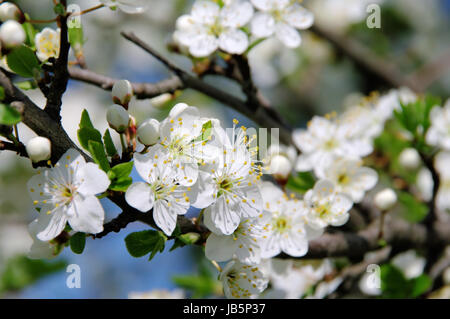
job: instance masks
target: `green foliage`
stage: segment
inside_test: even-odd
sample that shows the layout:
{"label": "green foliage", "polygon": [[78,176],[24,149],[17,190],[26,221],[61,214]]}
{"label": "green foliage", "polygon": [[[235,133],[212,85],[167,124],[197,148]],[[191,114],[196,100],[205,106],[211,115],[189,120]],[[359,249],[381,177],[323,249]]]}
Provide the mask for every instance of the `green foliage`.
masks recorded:
{"label": "green foliage", "polygon": [[401,210],[403,218],[411,222],[416,223],[420,222],[424,219],[428,212],[428,207],[426,204],[422,203],[414,197],[414,196],[407,192],[399,192],[398,195],[398,200],[402,206],[402,210]]}
{"label": "green foliage", "polygon": [[36,89],[37,87],[37,85],[35,81],[21,81],[23,82],[18,82],[14,84],[19,88],[23,90],[29,90]]}
{"label": "green foliage", "polygon": [[97,163],[102,170],[106,172],[110,171],[110,166],[107,158],[103,144],[95,141],[93,140],[89,140],[88,143],[88,148],[93,158],[95,163]]}
{"label": "green foliage", "polygon": [[83,110],[81,118],[79,125],[79,129],[77,133],[79,142],[84,149],[90,151],[89,146],[89,141],[93,141],[99,143],[103,146],[103,143],[101,133],[97,130],[94,127],[87,111],[88,110]]}
{"label": "green foliage", "polygon": [[126,163],[122,163],[115,166],[107,173],[111,181],[110,189],[116,191],[126,191],[131,184],[133,179],[129,176],[133,168],[133,162],[128,162]]}
{"label": "green foliage", "polygon": [[63,4],[59,3],[54,6],[54,12],[59,15],[64,15],[65,13],[65,6]]}
{"label": "green foliage", "polygon": [[70,241],[69,240],[71,250],[76,254],[82,254],[82,253],[84,250],[86,242],[86,234],[82,232],[78,232],[71,236]]}
{"label": "green foliage", "polygon": [[34,77],[36,73],[40,72],[40,64],[38,60],[35,55],[34,51],[28,47],[23,45],[10,52],[7,56],[7,63],[10,69],[14,72],[18,74],[23,77],[30,78]]}
{"label": "green foliage", "polygon": [[26,287],[41,278],[47,275],[63,270],[67,265],[66,263],[61,261],[55,262],[51,262],[40,260],[33,260],[23,256],[18,256],[8,261],[0,278],[0,294],[9,291],[17,291]]}
{"label": "green foliage", "polygon": [[21,114],[16,110],[10,106],[5,104],[0,104],[0,124],[12,126],[20,122],[21,120]]}
{"label": "green foliage", "polygon": [[[22,25],[26,35],[26,38],[25,43],[30,47],[34,49],[35,45],[35,37],[38,32],[31,23],[27,22],[24,22]],[[29,19],[29,17],[26,18]]]}
{"label": "green foliage", "polygon": [[195,275],[174,276],[172,279],[175,284],[180,287],[188,291],[192,291],[192,298],[204,298],[211,295],[219,293],[221,290],[221,286],[220,282],[216,279],[211,268],[203,256],[199,264],[199,274]]}
{"label": "green foliage", "polygon": [[0,86],[0,101],[4,100],[5,98],[5,91],[3,86]]}
{"label": "green foliage", "polygon": [[311,172],[299,172],[296,176],[290,175],[286,187],[291,190],[301,194],[303,194],[310,189],[314,187],[315,181],[315,179]]}
{"label": "green foliage", "polygon": [[115,146],[111,137],[109,129],[106,129],[106,130],[103,136],[103,139],[107,153],[111,157],[117,154],[118,154],[118,152]]}
{"label": "green foliage", "polygon": [[427,291],[431,287],[432,281],[428,276],[424,274],[418,277],[410,279],[405,278],[402,272],[396,267],[390,264],[386,264],[381,266],[381,282],[382,298],[415,298],[421,295]]}
{"label": "green foliage", "polygon": [[167,238],[161,231],[145,230],[146,231],[135,232],[128,235],[125,239],[127,249],[131,256],[136,257],[141,257],[151,253],[149,257],[149,262],[155,256],[157,252],[163,252]]}
{"label": "green foliage", "polygon": [[80,130],[82,128],[90,128],[94,129],[94,127],[90,118],[88,111],[85,108],[82,113],[82,114],[79,126]]}

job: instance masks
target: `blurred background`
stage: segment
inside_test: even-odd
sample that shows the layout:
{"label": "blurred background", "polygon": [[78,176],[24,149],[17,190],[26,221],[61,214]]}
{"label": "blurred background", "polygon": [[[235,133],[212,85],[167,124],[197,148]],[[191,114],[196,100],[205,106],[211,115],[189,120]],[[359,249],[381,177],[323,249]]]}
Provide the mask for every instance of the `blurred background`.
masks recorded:
{"label": "blurred background", "polygon": [[[132,258],[126,250],[124,239],[130,232],[146,229],[143,224],[133,223],[118,234],[111,234],[101,239],[88,239],[84,253],[77,256],[67,248],[56,259],[49,261],[33,261],[25,257],[31,243],[26,227],[35,216],[25,185],[33,173],[31,162],[10,152],[0,152],[0,298],[119,298],[136,297],[134,293],[163,290],[184,296],[177,290],[179,286],[190,288],[186,296],[202,296],[215,289],[211,268],[202,258],[201,247],[184,247],[169,253],[169,247],[150,262],[145,258]],[[433,63],[450,67],[450,0],[306,0],[302,3],[314,12],[317,24],[342,36],[347,36],[369,48],[376,56],[395,64],[405,76],[419,74],[430,77],[428,92],[447,98],[450,91],[450,72],[446,72],[445,67],[433,68]],[[362,95],[379,88],[368,82],[364,74],[349,60],[335,51],[332,45],[308,31],[303,31],[303,44],[297,49],[288,49],[278,43],[276,39],[265,41],[254,48],[248,56],[255,81],[265,95],[293,127],[302,127],[315,114],[324,114],[334,110],[338,111]],[[190,60],[167,50],[177,17],[189,11],[192,1],[174,0],[149,0],[150,8],[140,15],[129,15],[117,10],[103,9],[81,16],[86,40],[84,52],[88,68],[98,73],[137,82],[155,82],[166,78],[170,73],[153,58],[120,36],[120,31],[132,31],[178,65],[188,70],[192,68]],[[107,128],[106,109],[112,102],[109,92],[71,80],[63,101],[63,125],[74,141],[82,110],[87,108],[96,127],[102,132]],[[240,115],[197,92],[188,90],[167,103],[158,103],[154,101],[133,101],[130,112],[135,115],[138,121],[151,117],[161,120],[178,100],[199,107],[203,115],[217,117],[229,126],[234,116],[247,126],[253,125]],[[49,19],[54,18],[52,0],[20,0],[15,2],[34,19]],[[66,287],[67,264],[77,264],[81,267],[82,285],[80,289],[70,289]],[[381,29],[368,29],[366,7],[374,2],[381,6]],[[215,77],[206,77],[207,81],[220,86],[237,95],[242,94],[233,82]],[[111,202],[104,201],[107,220],[114,218],[120,211]],[[96,0],[68,1],[78,4],[83,10],[99,4]],[[23,126],[19,126],[21,138],[25,142],[35,134]],[[43,96],[37,91],[26,92],[39,105],[43,105]]]}

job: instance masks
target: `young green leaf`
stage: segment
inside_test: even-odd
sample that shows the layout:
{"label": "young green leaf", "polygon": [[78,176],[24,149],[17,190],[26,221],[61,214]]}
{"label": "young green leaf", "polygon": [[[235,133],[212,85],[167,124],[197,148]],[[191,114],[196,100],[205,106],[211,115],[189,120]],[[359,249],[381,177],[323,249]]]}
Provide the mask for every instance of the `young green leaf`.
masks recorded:
{"label": "young green leaf", "polygon": [[86,240],[86,234],[81,232],[76,232],[70,239],[70,247],[72,251],[76,254],[80,254],[84,251]]}
{"label": "young green leaf", "polygon": [[81,119],[79,124],[79,128],[89,128],[94,129],[94,127],[90,118],[88,111],[85,108],[82,112]]}
{"label": "young green leaf", "polygon": [[101,133],[97,130],[93,128],[84,127],[80,129],[79,129],[77,133],[79,142],[84,149],[89,150],[89,144],[88,146],[89,141],[94,141],[99,143],[102,144],[102,138]]}
{"label": "young green leaf", "polygon": [[291,190],[299,193],[302,194],[314,187],[315,182],[315,178],[313,176],[310,172],[300,172],[295,176],[291,175],[286,186],[287,186],[287,188]]}
{"label": "young green leaf", "polygon": [[116,191],[126,191],[131,184],[132,182],[132,178],[128,176],[130,175],[133,168],[133,162],[128,162],[126,163],[122,163],[115,166],[111,169],[111,174],[109,174],[111,181],[110,189]]}
{"label": "young green leaf", "polygon": [[135,232],[128,235],[125,239],[127,249],[131,256],[136,257],[141,257],[151,253],[149,260],[151,260],[158,251],[161,252],[163,251],[167,238],[162,232],[158,231],[150,230]]}
{"label": "young green leaf", "polygon": [[20,122],[21,120],[21,114],[16,110],[10,106],[5,104],[0,104],[0,124],[12,126]]}
{"label": "young green leaf", "polygon": [[103,144],[100,143],[89,139],[88,144],[88,148],[94,160],[99,166],[103,171],[107,172],[110,170],[110,166],[107,158]]}
{"label": "young green leaf", "polygon": [[11,52],[7,56],[7,63],[10,69],[14,72],[23,77],[30,78],[34,77],[35,73],[40,71],[40,64],[33,50],[26,46],[22,45]]}
{"label": "young green leaf", "polygon": [[118,152],[111,137],[109,129],[106,129],[106,130],[103,136],[103,139],[108,156],[112,156],[111,157],[117,154],[118,154]]}

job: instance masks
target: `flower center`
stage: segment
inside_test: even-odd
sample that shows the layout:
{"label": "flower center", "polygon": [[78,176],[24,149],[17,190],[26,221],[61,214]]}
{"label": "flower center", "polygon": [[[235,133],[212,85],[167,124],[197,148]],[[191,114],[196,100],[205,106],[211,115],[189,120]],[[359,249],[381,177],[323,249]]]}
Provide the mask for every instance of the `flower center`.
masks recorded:
{"label": "flower center", "polygon": [[290,229],[290,223],[288,219],[285,217],[284,216],[276,218],[273,224],[273,226],[277,232],[281,233],[285,232],[289,227]]}
{"label": "flower center", "polygon": [[343,185],[347,185],[350,181],[350,179],[348,175],[344,173],[343,173],[339,175],[337,180],[338,182],[338,184]]}
{"label": "flower center", "polygon": [[338,144],[337,141],[333,138],[329,140],[324,143],[324,148],[327,150],[331,150],[337,147]]}

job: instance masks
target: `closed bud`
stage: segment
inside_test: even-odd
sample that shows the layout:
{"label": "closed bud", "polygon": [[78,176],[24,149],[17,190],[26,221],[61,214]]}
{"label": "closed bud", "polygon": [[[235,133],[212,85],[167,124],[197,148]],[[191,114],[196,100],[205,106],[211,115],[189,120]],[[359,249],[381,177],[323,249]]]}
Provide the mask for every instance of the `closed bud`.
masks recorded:
{"label": "closed bud", "polygon": [[153,145],[156,144],[160,136],[159,132],[159,128],[160,124],[156,119],[149,119],[145,121],[139,126],[137,131],[138,139],[141,143],[147,146]]}
{"label": "closed bud", "polygon": [[115,83],[112,89],[112,96],[114,103],[121,105],[122,105],[127,108],[133,94],[133,89],[131,83],[127,80],[120,80]]}
{"label": "closed bud", "polygon": [[395,192],[391,189],[387,188],[375,194],[374,203],[376,207],[383,211],[386,211],[390,209],[396,204],[397,200],[397,196]]}
{"label": "closed bud", "polygon": [[409,170],[414,170],[418,168],[421,162],[421,159],[419,154],[416,149],[412,148],[405,148],[401,153],[399,157],[399,163],[405,168]]}
{"label": "closed bud", "polygon": [[286,157],[282,155],[276,155],[271,158],[269,166],[269,173],[273,174],[276,179],[282,180],[286,180],[291,172],[292,168],[292,164],[287,157]]}
{"label": "closed bud", "polygon": [[163,106],[173,98],[172,94],[168,93],[165,93],[150,99],[150,102],[154,107],[159,108],[163,107]]}
{"label": "closed bud", "polygon": [[51,144],[50,140],[44,137],[42,137],[38,136],[38,137],[33,138],[27,143],[26,148],[27,153],[32,162],[38,162],[42,161],[49,160],[51,156]]}
{"label": "closed bud", "polygon": [[26,35],[24,30],[21,24],[16,21],[12,20],[8,20],[8,21],[2,24],[0,28],[0,38],[3,44],[7,48],[13,48],[22,45],[26,39]]}
{"label": "closed bud", "polygon": [[1,4],[0,5],[0,21],[5,22],[9,20],[14,20],[18,21],[22,18],[22,13],[18,7],[14,4],[9,2],[5,2]]}
{"label": "closed bud", "polygon": [[110,106],[107,111],[107,121],[110,127],[117,131],[119,133],[124,133],[128,127],[130,119],[130,117],[127,111],[122,106],[115,104],[111,106]]}

